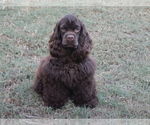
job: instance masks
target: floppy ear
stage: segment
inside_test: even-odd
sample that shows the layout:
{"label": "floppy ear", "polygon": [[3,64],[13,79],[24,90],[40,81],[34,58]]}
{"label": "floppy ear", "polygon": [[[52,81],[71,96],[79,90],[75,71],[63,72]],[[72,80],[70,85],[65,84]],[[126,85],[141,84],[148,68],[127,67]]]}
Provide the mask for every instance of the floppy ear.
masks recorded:
{"label": "floppy ear", "polygon": [[92,41],[83,23],[81,21],[81,29],[79,37],[79,44],[78,48],[73,54],[73,58],[77,60],[77,59],[82,60],[84,59],[88,56],[92,49]]}
{"label": "floppy ear", "polygon": [[84,24],[81,22],[81,30],[79,38],[79,42],[80,42],[83,50],[87,52],[88,55],[91,51],[92,49],[92,41],[86,29]]}
{"label": "floppy ear", "polygon": [[60,22],[61,21],[57,22],[56,27],[55,25],[54,31],[51,37],[50,36],[49,45],[49,49],[51,56],[56,57],[60,57],[64,55],[65,54],[61,51],[63,51],[61,43],[61,39],[60,28]]}
{"label": "floppy ear", "polygon": [[54,31],[51,37],[50,38],[49,43],[55,40],[61,39],[60,38],[60,28],[59,30],[60,25],[60,21],[58,22],[57,22],[55,27],[54,30]]}

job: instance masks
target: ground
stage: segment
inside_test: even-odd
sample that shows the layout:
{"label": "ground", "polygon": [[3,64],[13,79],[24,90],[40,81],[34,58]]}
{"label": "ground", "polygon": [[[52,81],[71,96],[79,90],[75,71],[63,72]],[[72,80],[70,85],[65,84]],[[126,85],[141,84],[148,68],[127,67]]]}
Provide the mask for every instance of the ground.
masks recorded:
{"label": "ground", "polygon": [[[0,118],[59,118],[68,118],[67,119],[71,118],[75,119],[82,118],[88,118],[92,119],[101,118],[150,118],[150,50],[150,7],[15,7],[5,8],[0,10],[0,56],[1,54],[0,63],[0,108]],[[73,103],[70,100],[62,109],[54,110],[43,106],[43,102],[39,95],[34,92],[31,87],[34,79],[35,71],[41,59],[49,54],[48,49],[48,41],[50,36],[53,32],[56,22],[62,18],[65,14],[74,14],[84,23],[94,43],[91,55],[97,62],[97,69],[95,75],[98,91],[97,95],[99,100],[98,106],[94,109],[75,107]]]}

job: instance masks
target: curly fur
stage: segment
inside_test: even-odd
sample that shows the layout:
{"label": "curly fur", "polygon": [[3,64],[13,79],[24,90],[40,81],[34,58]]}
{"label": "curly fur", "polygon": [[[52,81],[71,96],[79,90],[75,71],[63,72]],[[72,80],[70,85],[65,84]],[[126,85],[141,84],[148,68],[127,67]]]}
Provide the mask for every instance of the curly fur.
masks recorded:
{"label": "curly fur", "polygon": [[[96,84],[94,78],[94,73],[96,68],[95,63],[89,56],[90,51],[91,53],[92,45],[92,40],[91,40],[89,35],[85,28],[84,24],[78,19],[75,16],[71,15],[67,15],[59,21],[56,25],[54,29],[54,32],[50,38],[49,42],[50,54],[50,55],[42,60],[37,70],[34,82],[33,87],[36,92],[41,95],[46,106],[49,106],[55,109],[62,107],[68,100],[69,99],[71,99],[76,106],[83,106],[94,107],[98,104],[98,100],[96,96]],[[74,35],[76,42],[74,39],[74,44],[70,42],[66,42],[64,35],[66,34],[61,31],[61,27],[64,26],[65,24],[67,28],[64,30],[67,32]],[[75,24],[78,25],[80,29],[75,32],[75,31],[72,26]],[[73,44],[72,47],[68,47],[68,43],[69,43]],[[64,46],[66,45],[67,47]]]}

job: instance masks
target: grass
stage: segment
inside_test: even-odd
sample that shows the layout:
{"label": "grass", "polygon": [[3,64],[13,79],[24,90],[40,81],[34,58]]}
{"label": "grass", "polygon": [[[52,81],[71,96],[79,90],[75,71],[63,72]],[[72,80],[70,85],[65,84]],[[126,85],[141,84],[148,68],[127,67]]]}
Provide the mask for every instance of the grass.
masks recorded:
{"label": "grass", "polygon": [[[68,119],[72,118],[75,119],[88,118],[92,119],[101,118],[145,118],[143,119],[150,118],[150,62],[150,27],[149,23],[150,17],[150,7],[34,7],[13,7],[0,10],[0,56],[1,54],[0,63],[0,108],[0,118],[53,118]],[[40,59],[48,55],[48,43],[49,37],[52,33],[56,23],[59,20],[65,15],[71,13],[80,18],[79,19],[83,21],[94,43],[93,51],[92,51],[91,56],[97,60],[97,70],[95,76],[97,83],[98,94],[97,95],[99,99],[99,105],[94,109],[75,107],[73,103],[70,100],[62,109],[54,110],[43,106],[43,102],[39,96],[31,88],[33,81],[35,71],[39,63]]]}

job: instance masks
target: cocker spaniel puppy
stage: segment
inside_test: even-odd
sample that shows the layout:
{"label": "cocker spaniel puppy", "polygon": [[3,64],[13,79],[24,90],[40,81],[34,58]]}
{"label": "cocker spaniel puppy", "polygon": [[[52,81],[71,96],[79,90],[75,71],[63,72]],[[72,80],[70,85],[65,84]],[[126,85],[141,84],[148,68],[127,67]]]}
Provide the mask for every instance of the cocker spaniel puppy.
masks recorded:
{"label": "cocker spaniel puppy", "polygon": [[42,60],[37,70],[34,82],[33,87],[36,92],[41,95],[44,102],[46,106],[49,106],[55,109],[62,107],[68,100],[68,99],[72,100],[75,105],[78,106],[85,106],[93,108],[94,107],[98,104],[98,100],[96,96],[96,85],[94,77],[94,73],[96,69],[95,63],[94,62],[89,56],[90,53],[92,48],[92,40],[91,40],[89,35],[85,28],[84,24],[76,17],[73,15],[67,15],[61,19],[56,25],[54,31],[54,32],[50,38],[49,43],[49,45],[50,55]]}

